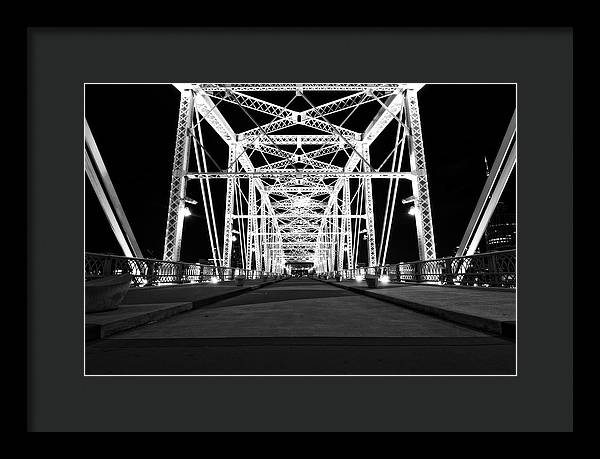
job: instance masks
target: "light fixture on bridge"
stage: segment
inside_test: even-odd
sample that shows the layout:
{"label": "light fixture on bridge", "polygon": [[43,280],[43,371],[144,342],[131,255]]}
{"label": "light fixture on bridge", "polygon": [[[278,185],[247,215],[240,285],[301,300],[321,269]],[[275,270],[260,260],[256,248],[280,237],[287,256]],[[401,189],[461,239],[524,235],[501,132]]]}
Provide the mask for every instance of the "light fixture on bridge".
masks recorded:
{"label": "light fixture on bridge", "polygon": [[388,275],[382,275],[379,280],[382,284],[385,284],[389,283],[390,280]]}
{"label": "light fixture on bridge", "polygon": [[235,242],[236,240],[237,242],[237,238],[234,234],[231,238],[231,241]]}
{"label": "light fixture on bridge", "polygon": [[217,284],[219,282],[219,278],[216,276],[212,276],[210,279],[210,283]]}
{"label": "light fixture on bridge", "polygon": [[358,282],[362,282],[364,280],[364,276],[362,274],[358,274],[357,276],[356,274],[355,280]]}
{"label": "light fixture on bridge", "polygon": [[414,215],[413,216],[416,214],[416,210],[415,206],[411,206],[408,211],[409,216],[410,215]]}
{"label": "light fixture on bridge", "polygon": [[183,211],[184,218],[185,217],[187,217],[192,215],[192,213],[190,209],[191,208],[185,207]]}

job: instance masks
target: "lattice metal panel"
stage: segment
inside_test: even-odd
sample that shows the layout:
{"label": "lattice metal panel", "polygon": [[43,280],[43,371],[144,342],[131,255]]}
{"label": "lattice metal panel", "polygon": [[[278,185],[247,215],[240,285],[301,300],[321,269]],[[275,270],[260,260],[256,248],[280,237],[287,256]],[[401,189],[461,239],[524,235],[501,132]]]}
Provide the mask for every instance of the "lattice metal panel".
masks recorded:
{"label": "lattice metal panel", "polygon": [[[374,217],[374,208],[373,199],[372,180],[369,176],[364,179],[365,200],[366,206],[367,232],[369,260],[369,266],[375,266],[377,263],[377,254],[375,230]],[[367,162],[370,161],[370,154],[368,146],[364,145],[363,147],[362,154],[364,158]]]}
{"label": "lattice metal panel", "polygon": [[181,95],[173,166],[165,240],[163,255],[163,259],[169,261],[179,261],[180,255],[184,214],[186,186],[186,175],[188,166],[190,143],[190,131],[193,112],[193,107],[194,97],[192,91],[183,91]]}
{"label": "lattice metal panel", "polygon": [[256,187],[253,179],[249,179],[248,202],[248,215],[249,217],[247,225],[247,243],[246,250],[247,268],[251,269],[253,265],[253,261],[256,257],[256,240],[258,232],[258,228],[256,218]]}
{"label": "lattice metal panel", "polygon": [[[290,135],[269,135],[268,137],[264,135],[244,135],[240,134],[238,137],[238,141],[246,145],[257,143],[273,143],[276,145],[317,145],[321,146],[331,144],[343,145],[343,143],[338,135],[316,134]],[[350,138],[345,139],[351,144],[355,144],[361,141],[360,139]]]}
{"label": "lattice metal panel", "polygon": [[[223,247],[223,257],[222,266],[231,267],[231,254],[233,215],[234,204],[235,178],[227,178],[227,185],[226,198]],[[235,146],[230,146],[229,153],[229,159],[228,164],[231,164],[240,153],[239,148]]]}
{"label": "lattice metal panel", "polygon": [[392,91],[401,88],[423,86],[419,84],[393,83],[222,83],[218,84],[214,83],[197,83],[192,86],[201,88],[206,91],[220,92],[226,89],[238,91],[258,91],[262,92],[275,91],[295,91],[300,89],[307,91],[362,91],[368,89],[384,91]]}
{"label": "lattice metal panel", "polygon": [[415,204],[417,211],[415,216],[417,227],[418,240],[420,259],[423,260],[436,259],[436,254],[428,184],[424,149],[422,135],[418,101],[416,90],[408,90],[406,93],[406,103],[410,128],[410,140],[411,168],[416,177],[413,181],[413,191],[416,198]]}

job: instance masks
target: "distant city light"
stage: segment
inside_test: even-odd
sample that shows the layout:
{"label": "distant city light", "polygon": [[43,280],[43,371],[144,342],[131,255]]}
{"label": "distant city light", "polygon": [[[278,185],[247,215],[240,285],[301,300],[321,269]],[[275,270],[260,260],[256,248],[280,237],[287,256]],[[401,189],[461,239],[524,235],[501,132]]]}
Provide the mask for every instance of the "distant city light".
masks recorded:
{"label": "distant city light", "polygon": [[184,216],[184,217],[188,217],[188,216],[192,215],[192,214],[191,210],[187,207],[185,207],[183,212]]}
{"label": "distant city light", "polygon": [[416,208],[413,206],[411,206],[408,211],[408,214],[411,215],[415,215],[416,213]]}
{"label": "distant city light", "polygon": [[364,276],[360,274],[356,276],[355,279],[358,282],[360,282],[364,280]]}

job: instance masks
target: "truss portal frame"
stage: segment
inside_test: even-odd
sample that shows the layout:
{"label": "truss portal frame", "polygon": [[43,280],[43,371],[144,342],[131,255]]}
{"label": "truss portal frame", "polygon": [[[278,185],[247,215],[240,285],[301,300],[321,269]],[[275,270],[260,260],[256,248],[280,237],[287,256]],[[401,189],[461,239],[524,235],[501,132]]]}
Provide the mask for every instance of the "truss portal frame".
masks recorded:
{"label": "truss portal frame", "polygon": [[[311,262],[318,272],[353,269],[364,253],[364,263],[374,267],[387,251],[398,180],[405,179],[412,181],[416,227],[420,258],[424,260],[435,258],[435,247],[417,93],[423,84],[387,83],[189,83],[174,85],[181,94],[164,251],[164,260],[177,261],[180,257],[186,203],[198,203],[185,194],[189,180],[201,181],[202,199],[215,264],[231,267],[232,243],[239,241],[243,267],[282,273],[287,264]],[[215,179],[226,180],[225,211],[222,234],[217,229],[211,185]],[[385,209],[373,202],[373,179],[384,179],[396,184],[392,201],[389,194]],[[355,112],[365,106],[375,107],[374,116],[369,124],[358,130],[345,125]],[[391,123],[396,129],[396,143],[391,151],[374,150],[373,143]],[[227,146],[228,152],[209,152],[203,142],[203,131],[208,125]],[[232,107],[253,122],[249,127],[232,129],[233,120],[225,115]],[[375,231],[375,211],[385,210],[386,222],[379,236]],[[314,93],[337,91],[325,103],[312,103]],[[409,170],[402,170],[402,152],[406,143],[410,160]],[[279,93],[288,103],[276,103],[268,94]],[[296,99],[301,100],[302,110],[289,108]],[[195,170],[189,165],[192,150],[195,156]]]}

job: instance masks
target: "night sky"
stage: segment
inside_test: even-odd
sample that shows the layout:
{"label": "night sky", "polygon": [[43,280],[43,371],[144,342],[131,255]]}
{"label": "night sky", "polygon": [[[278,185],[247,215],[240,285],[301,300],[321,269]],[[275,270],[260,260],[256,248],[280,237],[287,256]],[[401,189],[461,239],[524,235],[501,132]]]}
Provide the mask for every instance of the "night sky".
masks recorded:
{"label": "night sky", "polygon": [[[85,85],[85,109],[86,117],[116,190],[144,256],[157,259],[162,257],[179,103],[179,91],[171,85]],[[514,85],[448,85],[428,84],[418,92],[437,254],[439,258],[453,255],[462,237],[486,180],[484,156],[491,167],[515,107],[516,90]],[[387,263],[418,260],[414,218],[407,213],[409,205],[402,205],[400,200],[412,194],[409,180],[400,180]],[[85,250],[89,252],[122,254],[88,179],[85,179]],[[182,261],[194,262],[212,257],[198,182],[193,179],[188,187],[188,195],[200,202],[185,221],[181,257]],[[373,183],[377,241],[381,232],[389,180],[375,179]],[[391,124],[371,146],[372,163],[377,166],[390,151],[395,135],[395,122]],[[225,145],[209,127],[203,127],[204,140],[207,149],[222,166],[226,164],[228,151]],[[217,225],[222,229],[224,213],[225,180],[211,180]],[[510,210],[515,211],[516,167],[501,199]],[[224,103],[219,105],[236,132],[254,127],[248,117],[228,117]],[[356,128],[373,117],[366,107],[363,113],[356,112]],[[329,95],[307,92],[307,96],[316,105],[326,101]],[[358,261],[366,261],[366,252],[362,252]],[[256,115],[256,120],[261,123],[269,120]],[[355,127],[349,122],[345,127]],[[299,110],[304,107],[289,107]]]}

